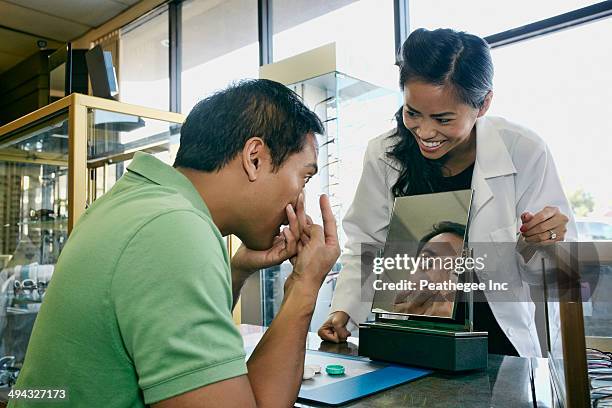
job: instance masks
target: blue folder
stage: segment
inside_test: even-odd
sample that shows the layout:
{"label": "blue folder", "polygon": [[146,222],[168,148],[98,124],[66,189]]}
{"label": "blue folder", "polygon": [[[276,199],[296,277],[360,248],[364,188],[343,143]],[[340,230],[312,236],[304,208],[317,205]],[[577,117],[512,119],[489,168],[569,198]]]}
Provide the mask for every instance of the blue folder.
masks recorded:
{"label": "blue folder", "polygon": [[[369,366],[371,371],[356,375],[349,375],[332,383],[315,387],[309,386],[306,380],[303,384],[298,396],[298,402],[312,402],[329,405],[341,405],[366,396],[422,377],[431,373],[433,371],[418,368],[414,368],[381,362],[373,362],[369,359],[364,357],[350,356],[311,350],[306,351],[306,360],[315,360],[322,357],[328,359],[333,357],[334,363],[350,365],[361,364],[365,367]],[[322,366],[322,372],[321,376],[325,376],[325,366]]]}

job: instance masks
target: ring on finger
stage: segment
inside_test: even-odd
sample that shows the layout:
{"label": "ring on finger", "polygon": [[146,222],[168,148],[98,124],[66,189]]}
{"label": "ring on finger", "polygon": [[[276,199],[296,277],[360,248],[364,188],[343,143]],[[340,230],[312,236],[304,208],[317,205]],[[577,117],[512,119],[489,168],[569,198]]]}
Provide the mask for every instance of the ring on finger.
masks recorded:
{"label": "ring on finger", "polygon": [[553,230],[552,229],[548,231],[549,233],[549,239],[551,240],[555,240],[557,237],[557,233]]}

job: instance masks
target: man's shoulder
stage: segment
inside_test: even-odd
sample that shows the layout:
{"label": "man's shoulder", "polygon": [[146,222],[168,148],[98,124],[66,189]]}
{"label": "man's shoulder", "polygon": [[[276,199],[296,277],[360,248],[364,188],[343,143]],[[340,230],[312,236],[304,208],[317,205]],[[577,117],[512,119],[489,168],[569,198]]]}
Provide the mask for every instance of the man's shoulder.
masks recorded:
{"label": "man's shoulder", "polygon": [[[130,236],[120,245],[116,263],[111,272],[113,277],[112,291],[116,294],[116,289],[131,285],[135,282],[141,282],[144,276],[155,283],[150,290],[154,292],[161,288],[165,290],[172,285],[196,285],[201,284],[209,287],[213,281],[221,282],[220,286],[229,291],[231,286],[231,279],[229,265],[229,256],[220,232],[208,217],[195,209],[178,209],[174,208],[151,215],[139,226],[131,231]],[[214,296],[221,296],[219,292]]]}
{"label": "man's shoulder", "polygon": [[114,191],[96,201],[81,218],[71,235],[70,246],[80,252],[92,250],[104,252],[115,257],[120,255],[129,244],[138,244],[153,250],[171,239],[185,242],[194,241],[206,245],[220,246],[224,242],[220,232],[208,214],[195,207],[181,194],[173,188],[152,184],[147,184],[120,191]]}
{"label": "man's shoulder", "polygon": [[116,187],[100,199],[109,201],[103,206],[107,209],[113,209],[137,211],[144,214],[154,215],[165,210],[195,210],[194,206],[176,187],[148,182],[134,181],[133,178],[141,178],[137,175],[128,174],[117,182]]}
{"label": "man's shoulder", "polygon": [[196,222],[204,223],[216,229],[209,214],[197,208],[177,189],[171,186],[166,186],[153,183],[137,183],[127,180],[120,180],[112,190],[93,203],[92,207],[85,212],[84,219],[92,219],[96,222],[114,222],[121,225],[121,229],[125,231],[133,231],[159,217],[168,217],[171,213],[175,217],[189,218]]}
{"label": "man's shoulder", "polygon": [[157,236],[159,243],[165,240],[161,237],[168,236],[179,237],[183,240],[195,239],[200,240],[204,239],[208,240],[219,241],[223,239],[220,232],[209,216],[203,212],[192,207],[184,206],[186,207],[157,208],[156,211],[150,211],[134,231],[134,235],[137,235],[140,230],[146,228],[147,237],[152,237]]}

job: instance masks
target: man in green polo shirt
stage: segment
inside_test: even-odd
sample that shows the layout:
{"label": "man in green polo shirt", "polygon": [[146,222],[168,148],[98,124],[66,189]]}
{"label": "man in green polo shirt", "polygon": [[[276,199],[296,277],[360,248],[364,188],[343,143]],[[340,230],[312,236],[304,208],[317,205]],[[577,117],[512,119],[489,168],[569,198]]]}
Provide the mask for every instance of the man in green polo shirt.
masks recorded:
{"label": "man in green polo shirt", "polygon": [[[320,120],[286,86],[267,80],[245,80],[200,102],[189,115],[181,130],[181,142],[174,168],[145,153],[136,154],[127,171],[109,192],[93,203],[77,223],[61,255],[37,319],[15,390],[65,390],[55,396],[54,406],[95,407],[225,407],[290,406],[295,400],[301,383],[306,335],[320,285],[339,255],[336,225],[326,196],[321,197],[323,226],[315,225],[304,212],[303,187],[317,169],[317,148],[314,134],[323,132]],[[241,338],[232,320],[231,311],[245,280],[253,271],[280,263],[289,258],[295,266],[285,285],[282,308],[247,363]],[[244,243],[230,262],[222,236],[235,233]],[[9,407],[41,406],[39,401],[23,397],[10,399]]]}

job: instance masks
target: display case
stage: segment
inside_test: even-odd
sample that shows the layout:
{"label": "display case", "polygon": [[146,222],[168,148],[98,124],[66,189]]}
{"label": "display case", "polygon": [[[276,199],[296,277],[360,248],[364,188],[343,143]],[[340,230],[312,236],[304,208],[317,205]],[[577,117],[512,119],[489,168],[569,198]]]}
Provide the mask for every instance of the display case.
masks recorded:
{"label": "display case", "polygon": [[[329,196],[334,215],[338,223],[338,232],[342,248],[346,240],[340,222],[351,204],[361,175],[364,155],[368,141],[395,127],[394,116],[401,104],[401,94],[396,84],[398,76],[395,66],[364,66],[348,60],[332,43],[313,50],[260,68],[260,78],[275,80],[286,85],[300,96],[308,107],[316,113],[324,124],[325,134],[318,137],[319,152],[318,157],[318,174],[311,179],[306,187],[306,210],[317,223],[321,222],[318,197],[322,192]],[[282,301],[284,280],[292,270],[290,263],[286,262],[278,267],[270,268],[250,280],[242,296],[242,322],[268,325],[277,312]],[[322,286],[310,329],[315,331],[327,317],[337,275],[342,266],[338,262]]]}
{"label": "display case", "polygon": [[0,331],[1,335],[0,358],[0,384],[10,384],[10,367],[18,367],[24,356],[32,325],[59,255],[74,225],[87,206],[109,189],[122,175],[135,152],[142,151],[150,153],[171,164],[178,147],[180,127],[185,117],[181,114],[161,111],[79,94],[73,94],[10,123],[0,127],[0,216],[2,228],[0,235]]}
{"label": "display case", "polygon": [[546,333],[547,355],[555,406],[568,407],[581,407],[586,406],[607,407],[612,406],[612,300],[609,293],[612,286],[612,242],[564,242],[555,245],[550,256],[543,259],[543,273],[546,310]]}

